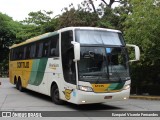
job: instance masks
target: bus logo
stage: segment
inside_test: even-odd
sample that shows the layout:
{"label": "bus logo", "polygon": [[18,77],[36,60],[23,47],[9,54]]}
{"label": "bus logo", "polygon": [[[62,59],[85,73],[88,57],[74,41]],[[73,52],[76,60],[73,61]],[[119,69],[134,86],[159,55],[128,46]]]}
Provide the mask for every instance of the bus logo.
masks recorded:
{"label": "bus logo", "polygon": [[17,68],[29,68],[29,62],[17,62]]}
{"label": "bus logo", "polygon": [[104,87],[104,85],[95,85],[95,87]]}
{"label": "bus logo", "polygon": [[64,93],[66,99],[69,100],[70,100],[72,91],[74,90],[72,89],[73,90],[68,89],[64,89],[66,90],[62,92]]}

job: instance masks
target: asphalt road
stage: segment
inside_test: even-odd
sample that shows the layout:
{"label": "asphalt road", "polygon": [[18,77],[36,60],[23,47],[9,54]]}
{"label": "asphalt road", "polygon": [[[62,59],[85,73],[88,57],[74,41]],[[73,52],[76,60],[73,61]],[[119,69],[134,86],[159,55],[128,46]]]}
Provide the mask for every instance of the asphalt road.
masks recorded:
{"label": "asphalt road", "polygon": [[[7,78],[0,78],[1,85],[0,86],[0,111],[72,111],[79,111],[83,112],[85,111],[89,112],[100,111],[104,112],[104,111],[108,112],[106,111],[160,111],[160,101],[156,100],[144,100],[130,99],[126,101],[125,101],[110,102],[101,104],[81,105],[76,105],[68,103],[66,103],[63,105],[57,105],[51,102],[51,101],[50,97],[44,95],[28,90],[24,91],[26,92],[21,92],[16,89],[15,86],[9,83],[9,79]],[[83,117],[83,120],[94,119],[100,119],[98,120],[104,119],[106,120],[105,117],[96,118],[91,116],[89,117]],[[135,119],[135,116],[134,118],[130,118],[124,117],[122,118],[118,118],[119,119],[126,120],[131,119]],[[58,119],[69,119],[68,117],[62,118],[58,117]],[[114,117],[112,117],[114,118],[106,117],[114,120],[118,119]],[[142,120],[150,119],[152,118],[147,118],[143,117]],[[155,117],[153,118],[156,120],[159,118]],[[70,118],[73,119],[74,119],[74,117]]]}

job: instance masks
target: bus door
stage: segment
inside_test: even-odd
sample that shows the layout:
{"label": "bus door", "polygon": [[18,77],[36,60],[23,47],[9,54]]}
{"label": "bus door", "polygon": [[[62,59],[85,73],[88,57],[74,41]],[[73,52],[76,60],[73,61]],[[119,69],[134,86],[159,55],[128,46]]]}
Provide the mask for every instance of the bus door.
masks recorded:
{"label": "bus door", "polygon": [[74,57],[74,51],[73,44],[71,44],[71,41],[73,41],[73,32],[71,31],[65,31],[67,32],[62,32],[61,37],[61,48],[62,62],[62,66],[64,81],[64,86],[63,91],[65,98],[65,99],[69,100],[74,99],[75,95],[74,97],[74,91],[76,88],[76,75],[75,62],[73,61]]}

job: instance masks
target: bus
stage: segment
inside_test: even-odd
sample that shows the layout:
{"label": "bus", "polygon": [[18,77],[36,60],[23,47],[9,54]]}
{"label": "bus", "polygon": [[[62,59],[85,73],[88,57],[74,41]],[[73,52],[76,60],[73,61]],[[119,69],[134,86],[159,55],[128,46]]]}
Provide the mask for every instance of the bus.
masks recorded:
{"label": "bus", "polygon": [[[110,101],[114,101],[125,100],[129,98],[130,92],[131,80],[129,72],[129,62],[136,61],[140,59],[140,54],[139,47],[135,45],[126,44],[123,38],[121,31],[109,29],[93,27],[67,27],[56,31],[47,33],[27,40],[21,43],[12,45],[10,49],[9,74],[10,82],[15,85],[18,90],[23,91],[24,89],[28,89],[51,97],[52,101],[56,104],[61,104],[65,101],[76,104],[80,104],[101,103]],[[128,52],[127,51],[127,47],[131,47],[134,48],[135,60],[129,60]]]}

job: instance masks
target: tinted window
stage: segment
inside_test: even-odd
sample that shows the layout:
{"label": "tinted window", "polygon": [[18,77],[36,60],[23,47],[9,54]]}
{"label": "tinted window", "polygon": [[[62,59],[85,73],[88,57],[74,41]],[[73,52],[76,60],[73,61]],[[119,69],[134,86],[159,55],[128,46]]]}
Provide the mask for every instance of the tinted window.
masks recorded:
{"label": "tinted window", "polygon": [[26,59],[29,59],[30,57],[31,46],[29,44],[26,49]]}
{"label": "tinted window", "polygon": [[49,52],[49,48],[50,42],[49,41],[45,41],[43,44],[43,57],[47,57]]}
{"label": "tinted window", "polygon": [[55,57],[59,56],[59,35],[57,35],[50,38],[50,47],[49,56],[57,56]]}
{"label": "tinted window", "polygon": [[36,57],[40,58],[41,57],[42,57],[43,44],[41,41],[41,43],[37,43],[36,47],[37,45],[36,49],[37,48],[36,50],[37,54],[36,52]]}
{"label": "tinted window", "polygon": [[10,60],[16,60],[31,59],[35,59],[45,57],[58,57],[59,55],[59,34],[49,37],[45,38],[42,40],[37,41],[32,43],[11,49],[10,54]]}
{"label": "tinted window", "polygon": [[35,58],[36,50],[36,44],[34,44],[31,46],[30,57],[31,58]]}

